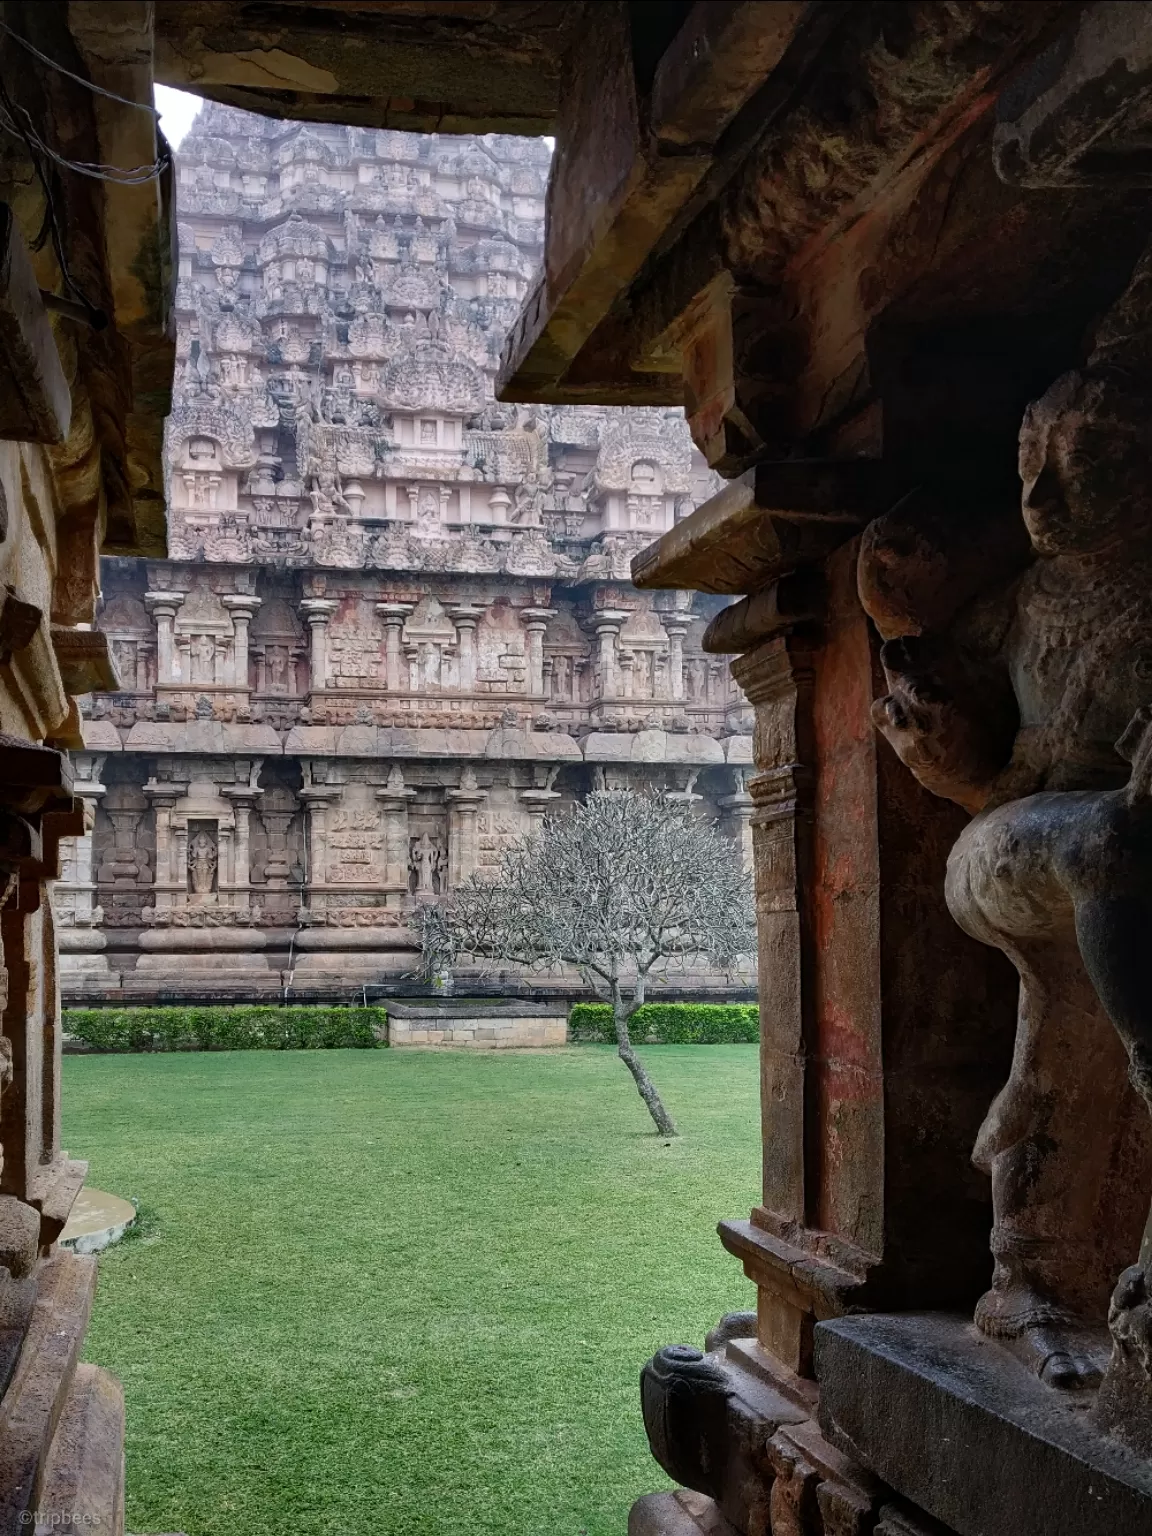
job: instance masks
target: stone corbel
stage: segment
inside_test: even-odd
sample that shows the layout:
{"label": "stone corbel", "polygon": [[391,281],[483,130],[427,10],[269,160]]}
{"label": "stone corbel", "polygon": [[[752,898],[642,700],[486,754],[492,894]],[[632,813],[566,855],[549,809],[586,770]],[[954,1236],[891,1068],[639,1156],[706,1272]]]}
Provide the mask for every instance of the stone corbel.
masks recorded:
{"label": "stone corbel", "polygon": [[66,692],[73,697],[97,691],[117,692],[123,685],[110,651],[108,637],[102,631],[67,628],[53,625],[51,631],[52,643]]}
{"label": "stone corbel", "polygon": [[661,538],[633,557],[632,580],[641,589],[679,589],[689,585],[695,590],[729,594],[752,594],[803,565],[823,560],[895,501],[890,474],[881,463],[872,460],[804,461],[760,464],[729,484]]}

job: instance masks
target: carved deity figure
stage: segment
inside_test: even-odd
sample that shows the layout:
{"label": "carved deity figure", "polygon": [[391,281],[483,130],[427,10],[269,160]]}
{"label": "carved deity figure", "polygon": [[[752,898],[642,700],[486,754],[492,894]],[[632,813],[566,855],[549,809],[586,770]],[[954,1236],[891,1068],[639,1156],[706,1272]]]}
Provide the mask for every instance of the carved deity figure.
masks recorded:
{"label": "carved deity figure", "polygon": [[191,890],[196,897],[208,896],[213,890],[217,864],[217,851],[214,839],[208,831],[202,829],[190,839],[188,847],[188,865]]}
{"label": "carved deity figure", "polygon": [[415,894],[420,895],[431,895],[435,893],[435,878],[438,871],[438,849],[430,836],[426,831],[420,838],[412,840],[411,867],[415,875]]}
{"label": "carved deity figure", "polygon": [[[923,785],[974,814],[950,855],[945,888],[951,912],[967,933],[1005,952],[1021,976],[1017,1037],[1011,1074],[980,1129],[973,1160],[992,1178],[994,1277],[975,1314],[980,1331],[1005,1343],[1052,1386],[1081,1387],[1098,1383],[1107,1357],[1099,1347],[1110,1293],[1122,1268],[1136,1258],[1152,1192],[1152,1003],[1147,957],[1152,924],[1152,373],[1138,354],[1152,267],[1145,256],[1126,295],[1102,328],[1087,370],[1064,375],[1027,411],[1019,439],[1023,517],[1033,557],[1022,573],[988,594],[973,577],[971,528],[950,543],[940,521],[896,511],[872,526],[861,550],[861,595],[887,642],[881,654],[891,692],[873,707],[878,727]],[[1112,1303],[1113,1354],[1100,1404],[1117,1399],[1116,1377],[1140,1376],[1148,1434],[1152,1438],[1152,1314],[1145,1274],[1128,1270]],[[966,594],[947,590],[949,565]],[[956,616],[944,631],[934,627],[949,610]]]}
{"label": "carved deity figure", "polygon": [[191,653],[193,662],[192,681],[213,682],[215,675],[215,661],[216,647],[214,638],[207,634],[200,634],[193,640]]}

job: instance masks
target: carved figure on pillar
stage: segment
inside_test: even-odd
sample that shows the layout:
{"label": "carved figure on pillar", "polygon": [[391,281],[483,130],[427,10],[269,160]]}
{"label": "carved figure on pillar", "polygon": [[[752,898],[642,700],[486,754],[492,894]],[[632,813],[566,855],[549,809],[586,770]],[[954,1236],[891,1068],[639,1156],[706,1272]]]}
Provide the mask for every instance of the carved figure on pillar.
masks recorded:
{"label": "carved figure on pillar", "polygon": [[[891,692],[874,706],[874,720],[900,756],[927,787],[964,805],[974,816],[950,855],[946,892],[952,913],[967,933],[1004,951],[1021,974],[1017,1041],[1011,1076],[983,1122],[973,1158],[993,1178],[995,1276],[975,1315],[981,1331],[1007,1344],[1053,1386],[1087,1386],[1099,1380],[1104,1361],[1086,1330],[1102,1325],[1117,1274],[1136,1256],[1152,1190],[1152,1012],[1148,1004],[1145,954],[1152,920],[1152,458],[1147,426],[1152,403],[1148,310],[1152,287],[1151,252],[1101,330],[1087,369],[1060,377],[1026,414],[1020,436],[1023,517],[1036,560],[1020,575],[985,595],[957,560],[952,591],[941,595],[936,556],[955,554],[926,536],[911,542],[900,510],[870,528],[861,553],[861,593],[886,642],[882,655]],[[1128,1273],[1112,1307],[1117,1354],[1133,1359],[1126,1324],[1146,1277]],[[1152,1448],[1152,1372],[1143,1364],[1145,1436]],[[955,613],[947,632],[933,628],[934,614]]]}

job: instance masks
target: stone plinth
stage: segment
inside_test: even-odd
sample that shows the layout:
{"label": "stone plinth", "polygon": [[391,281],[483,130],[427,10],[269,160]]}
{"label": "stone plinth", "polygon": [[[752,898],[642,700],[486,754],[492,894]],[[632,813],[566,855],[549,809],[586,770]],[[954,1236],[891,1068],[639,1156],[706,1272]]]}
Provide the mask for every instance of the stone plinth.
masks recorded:
{"label": "stone plinth", "polygon": [[393,1047],[419,1047],[426,1048],[459,1047],[481,1049],[563,1047],[567,1039],[566,1005],[528,1001],[494,1003],[462,999],[439,1001],[429,1005],[401,1002],[388,1004],[388,1044]]}
{"label": "stone plinth", "polygon": [[981,1336],[967,1318],[949,1314],[881,1315],[833,1320],[816,1329],[816,1367],[821,1389],[819,1420],[826,1435],[907,1497],[964,1536],[1144,1536],[1152,1527],[1152,1468],[1092,1425],[1089,1418],[1094,1393],[1059,1392],[1044,1384],[999,1345]]}

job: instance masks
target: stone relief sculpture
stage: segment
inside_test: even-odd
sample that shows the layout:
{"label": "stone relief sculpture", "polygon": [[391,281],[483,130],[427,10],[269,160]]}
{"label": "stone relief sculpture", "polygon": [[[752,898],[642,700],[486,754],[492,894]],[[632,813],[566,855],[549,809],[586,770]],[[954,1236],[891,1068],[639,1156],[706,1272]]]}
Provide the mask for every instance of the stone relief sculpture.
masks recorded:
{"label": "stone relief sculpture", "polygon": [[211,894],[214,888],[217,868],[217,851],[215,839],[209,831],[202,829],[189,838],[188,851],[188,864],[190,888],[193,895],[202,898]]}
{"label": "stone relief sculpture", "polygon": [[[1005,1343],[1052,1386],[1075,1387],[1098,1383],[1107,1357],[1097,1346],[1112,1291],[1113,1358],[1096,1413],[1139,1425],[1152,1449],[1152,1314],[1147,1267],[1124,1270],[1137,1256],[1152,1194],[1152,1029],[1146,958],[1152,927],[1152,508],[1152,251],[1101,328],[1087,368],[1060,377],[1026,413],[1019,439],[1023,518],[1033,557],[1025,570],[992,593],[981,593],[962,556],[952,563],[960,586],[943,592],[931,514],[916,522],[899,509],[870,528],[861,553],[861,597],[886,640],[881,656],[891,692],[873,707],[877,726],[923,784],[974,813],[949,858],[946,898],[965,931],[1005,952],[1020,974],[1018,1030],[1012,1072],[981,1128],[973,1158],[993,1179],[995,1276],[975,1315],[980,1331]],[[946,631],[934,627],[933,614],[956,614]]]}

